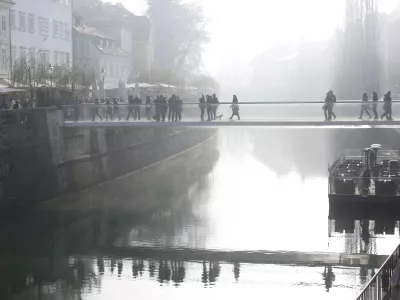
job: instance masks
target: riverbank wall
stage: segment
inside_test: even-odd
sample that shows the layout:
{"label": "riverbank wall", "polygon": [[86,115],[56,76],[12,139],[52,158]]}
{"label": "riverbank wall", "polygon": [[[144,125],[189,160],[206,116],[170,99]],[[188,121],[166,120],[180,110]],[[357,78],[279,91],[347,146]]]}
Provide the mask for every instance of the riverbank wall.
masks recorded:
{"label": "riverbank wall", "polygon": [[0,134],[2,138],[0,146],[0,207],[18,207],[35,204],[46,200],[58,197],[64,194],[81,190],[113,179],[128,173],[144,168],[188,149],[206,140],[215,134],[215,130],[204,128],[158,127],[106,128],[69,128],[63,127],[59,120],[58,111],[54,109],[36,109],[27,111],[10,112],[6,124],[0,125]]}

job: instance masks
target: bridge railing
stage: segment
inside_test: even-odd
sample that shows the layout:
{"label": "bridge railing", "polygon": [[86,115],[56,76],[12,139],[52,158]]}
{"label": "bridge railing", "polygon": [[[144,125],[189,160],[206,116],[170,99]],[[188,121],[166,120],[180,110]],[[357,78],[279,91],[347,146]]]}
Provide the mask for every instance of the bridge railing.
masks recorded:
{"label": "bridge railing", "polygon": [[393,253],[388,258],[379,270],[366,286],[361,292],[357,299],[358,300],[378,300],[391,299],[391,281],[392,277],[400,258],[400,244]]}
{"label": "bridge railing", "polygon": [[[303,121],[312,120],[325,121],[324,108],[325,102],[243,102],[239,104],[239,112],[241,119],[248,121]],[[63,114],[65,122],[72,121],[89,121],[93,120],[94,113],[98,112],[101,117],[106,119],[107,115],[107,110],[109,110],[108,119],[119,120],[118,113],[122,120],[126,121],[130,110],[137,108],[140,112],[141,121],[153,121],[156,114],[156,104],[147,105],[147,110],[150,111],[150,120],[147,119],[146,112],[146,104],[136,105],[123,104],[108,106],[104,104],[99,105],[89,104],[72,105],[63,107]],[[340,101],[334,104],[333,110],[334,114],[333,119],[345,121],[357,121],[361,114],[362,107],[368,107],[368,111],[373,120],[375,116],[373,112],[375,106],[371,102],[366,105],[360,101]],[[204,110],[204,120],[208,121],[208,111],[216,110],[216,120],[226,120],[232,116],[232,103],[224,103],[216,105],[208,105]],[[181,113],[182,117],[182,121],[201,121],[201,108],[199,103],[183,103]],[[400,101],[393,101],[392,106],[393,116],[400,112]],[[384,103],[381,101],[376,104],[376,108],[379,118],[384,112]],[[169,121],[170,110],[170,106],[165,106],[166,112],[165,121]],[[368,114],[364,111],[363,118],[364,121],[370,120]],[[100,120],[99,116],[95,115],[95,120]],[[131,115],[129,120],[135,120]],[[114,111],[116,107],[118,112]]]}

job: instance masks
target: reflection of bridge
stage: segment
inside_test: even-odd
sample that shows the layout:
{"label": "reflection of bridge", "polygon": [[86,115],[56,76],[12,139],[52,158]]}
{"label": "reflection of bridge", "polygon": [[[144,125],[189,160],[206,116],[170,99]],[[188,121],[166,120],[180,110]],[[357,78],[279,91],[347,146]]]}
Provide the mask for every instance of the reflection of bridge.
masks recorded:
{"label": "reflection of bridge", "polygon": [[284,252],[278,251],[214,251],[210,250],[163,248],[131,247],[97,247],[94,249],[71,249],[73,254],[94,255],[125,257],[134,257],[138,259],[147,259],[167,261],[206,261],[236,263],[265,264],[308,266],[337,266],[356,267],[379,268],[387,258],[387,255],[353,254],[336,253],[300,252],[296,252],[288,251]]}
{"label": "reflection of bridge", "polygon": [[[109,105],[110,106],[89,104],[74,106],[64,106],[63,111],[63,124],[67,127],[143,127],[174,126],[219,127],[255,126],[290,127],[381,127],[400,127],[400,121],[376,120],[370,119],[365,112],[363,121],[359,119],[363,103],[359,101],[342,101],[335,104],[334,109],[337,119],[326,123],[323,107],[325,102],[246,102],[240,103],[240,110],[241,122],[235,116],[233,121],[228,120],[232,116],[231,103],[220,103],[215,106],[211,105],[204,109],[204,121],[201,121],[201,109],[198,103],[184,103],[182,109],[182,120],[178,122],[171,122],[172,113],[177,109],[164,104],[162,108],[158,107],[158,111],[164,110],[165,116],[165,122],[148,121],[146,115],[146,110],[151,110],[151,120],[156,114],[157,104],[147,108],[143,105],[138,106],[121,104],[117,106]],[[93,121],[93,115],[96,111],[105,119],[108,111],[108,118],[113,113],[114,120],[100,121],[100,117],[96,114],[96,121]],[[398,105],[400,110],[400,101],[394,101],[392,105],[393,112],[395,118]],[[212,120],[212,109],[218,110],[214,114],[218,116],[216,120],[207,121],[209,112]],[[383,105],[381,101],[377,106],[378,116],[383,114]],[[141,119],[134,120],[134,111],[140,111]],[[126,120],[130,110],[131,120]],[[372,109],[368,112],[374,117]],[[116,106],[118,112],[113,111]]]}

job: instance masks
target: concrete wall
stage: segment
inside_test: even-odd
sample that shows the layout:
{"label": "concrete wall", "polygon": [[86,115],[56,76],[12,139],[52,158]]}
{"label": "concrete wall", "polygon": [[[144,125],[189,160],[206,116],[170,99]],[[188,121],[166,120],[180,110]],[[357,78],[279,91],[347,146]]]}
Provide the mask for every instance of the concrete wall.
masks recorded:
{"label": "concrete wall", "polygon": [[[7,165],[4,169],[9,169],[8,174],[0,174],[0,206],[14,207],[18,208],[56,197],[64,193],[80,190],[115,178],[150,165],[181,152],[203,141],[214,134],[214,129],[175,129],[171,127],[151,128],[144,127],[140,128],[107,129],[67,128],[60,127],[58,113],[55,109],[32,109],[34,110],[0,111],[0,134],[8,138]],[[21,123],[26,117],[29,122]]]}

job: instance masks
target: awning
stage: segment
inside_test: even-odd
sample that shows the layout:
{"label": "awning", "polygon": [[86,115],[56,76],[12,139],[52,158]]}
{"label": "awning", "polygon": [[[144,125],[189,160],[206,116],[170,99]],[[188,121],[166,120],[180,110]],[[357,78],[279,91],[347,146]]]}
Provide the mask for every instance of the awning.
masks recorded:
{"label": "awning", "polygon": [[15,92],[25,92],[25,90],[21,89],[14,88],[4,87],[0,87],[0,94],[7,94]]}

